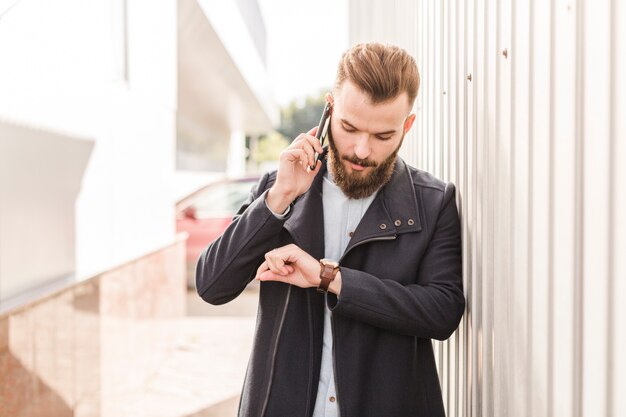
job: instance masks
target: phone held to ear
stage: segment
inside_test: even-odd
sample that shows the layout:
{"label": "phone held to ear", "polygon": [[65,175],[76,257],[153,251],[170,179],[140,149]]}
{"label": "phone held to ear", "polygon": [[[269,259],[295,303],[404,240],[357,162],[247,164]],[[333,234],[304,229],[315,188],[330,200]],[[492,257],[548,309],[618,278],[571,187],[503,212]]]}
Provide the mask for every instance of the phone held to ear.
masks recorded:
{"label": "phone held to ear", "polygon": [[[316,134],[316,138],[319,140],[322,147],[324,146],[324,141],[326,137],[329,128],[330,118],[330,109],[331,107],[329,103],[326,103],[317,130]],[[317,161],[321,160],[322,156],[316,152],[314,155],[314,165],[310,167],[311,171],[315,169],[317,165]]]}

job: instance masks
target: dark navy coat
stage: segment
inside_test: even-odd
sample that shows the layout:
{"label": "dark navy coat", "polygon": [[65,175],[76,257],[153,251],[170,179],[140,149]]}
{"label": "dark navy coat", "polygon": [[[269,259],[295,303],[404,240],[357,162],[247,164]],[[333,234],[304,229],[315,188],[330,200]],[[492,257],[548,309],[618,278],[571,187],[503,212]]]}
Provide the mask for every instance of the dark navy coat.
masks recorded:
{"label": "dark navy coat", "polygon": [[[312,415],[318,385],[322,351],[324,302],[331,308],[334,343],[333,351],[338,405],[341,417],[437,417],[445,415],[431,339],[446,340],[457,328],[465,307],[462,280],[460,225],[455,199],[455,188],[422,171],[412,168],[398,157],[391,180],[380,190],[359,224],[341,260],[342,291],[339,297],[329,293],[327,298],[313,288],[303,289],[279,282],[262,282],[254,345],[247,371],[240,404],[239,416],[295,417]],[[264,204],[265,194],[275,181],[276,173],[266,174],[259,182],[227,230],[203,252],[198,262],[196,279],[198,294],[211,304],[223,304],[237,297],[253,278],[267,251],[293,242],[318,260],[324,257],[324,217],[334,213],[323,213],[322,186],[323,167],[309,190],[295,201],[286,219],[277,219]]]}

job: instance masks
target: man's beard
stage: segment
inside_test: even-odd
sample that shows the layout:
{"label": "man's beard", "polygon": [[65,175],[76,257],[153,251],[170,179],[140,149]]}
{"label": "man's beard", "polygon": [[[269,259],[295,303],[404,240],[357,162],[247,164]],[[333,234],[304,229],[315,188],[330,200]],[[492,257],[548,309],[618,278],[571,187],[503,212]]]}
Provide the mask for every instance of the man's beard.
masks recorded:
{"label": "man's beard", "polygon": [[[397,148],[385,160],[380,163],[367,159],[360,159],[354,155],[339,155],[337,148],[329,127],[328,134],[329,150],[328,154],[329,160],[329,165],[332,171],[333,179],[336,184],[343,192],[348,197],[352,199],[360,199],[370,196],[390,180],[394,170],[396,158],[404,138],[404,133]],[[373,167],[372,171],[368,174],[360,174],[357,172],[348,173],[341,160],[344,160],[365,167]]]}

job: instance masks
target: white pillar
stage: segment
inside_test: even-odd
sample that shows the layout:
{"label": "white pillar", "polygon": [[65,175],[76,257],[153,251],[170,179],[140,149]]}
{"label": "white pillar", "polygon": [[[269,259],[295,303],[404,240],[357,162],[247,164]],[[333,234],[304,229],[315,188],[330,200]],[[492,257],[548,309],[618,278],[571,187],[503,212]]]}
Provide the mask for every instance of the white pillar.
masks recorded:
{"label": "white pillar", "polygon": [[246,171],[245,166],[246,151],[245,144],[245,135],[242,131],[236,130],[231,131],[227,165],[226,171],[228,176],[244,176]]}

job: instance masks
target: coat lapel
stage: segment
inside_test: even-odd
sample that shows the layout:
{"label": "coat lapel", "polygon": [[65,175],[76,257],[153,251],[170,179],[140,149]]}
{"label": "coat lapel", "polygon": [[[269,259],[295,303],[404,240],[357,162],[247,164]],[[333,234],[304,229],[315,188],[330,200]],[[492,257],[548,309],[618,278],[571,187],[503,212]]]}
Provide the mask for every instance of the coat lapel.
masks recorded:
{"label": "coat lapel", "polygon": [[403,233],[421,231],[421,225],[415,189],[409,169],[401,158],[397,158],[392,178],[378,193],[376,197],[364,215],[347,247],[346,252],[356,245],[364,241],[372,239],[396,236]]}
{"label": "coat lapel", "polygon": [[[418,206],[418,201],[410,171],[402,159],[398,158],[396,162],[393,175],[389,182],[381,189],[361,220],[345,251],[364,241],[377,238],[388,237],[410,232],[418,232],[422,230]],[[325,163],[314,180],[310,189],[299,198],[292,208],[293,212],[289,219],[285,222],[285,228],[292,236],[296,244],[313,256],[319,259],[324,257],[324,218],[322,196],[322,183],[326,168]]]}

